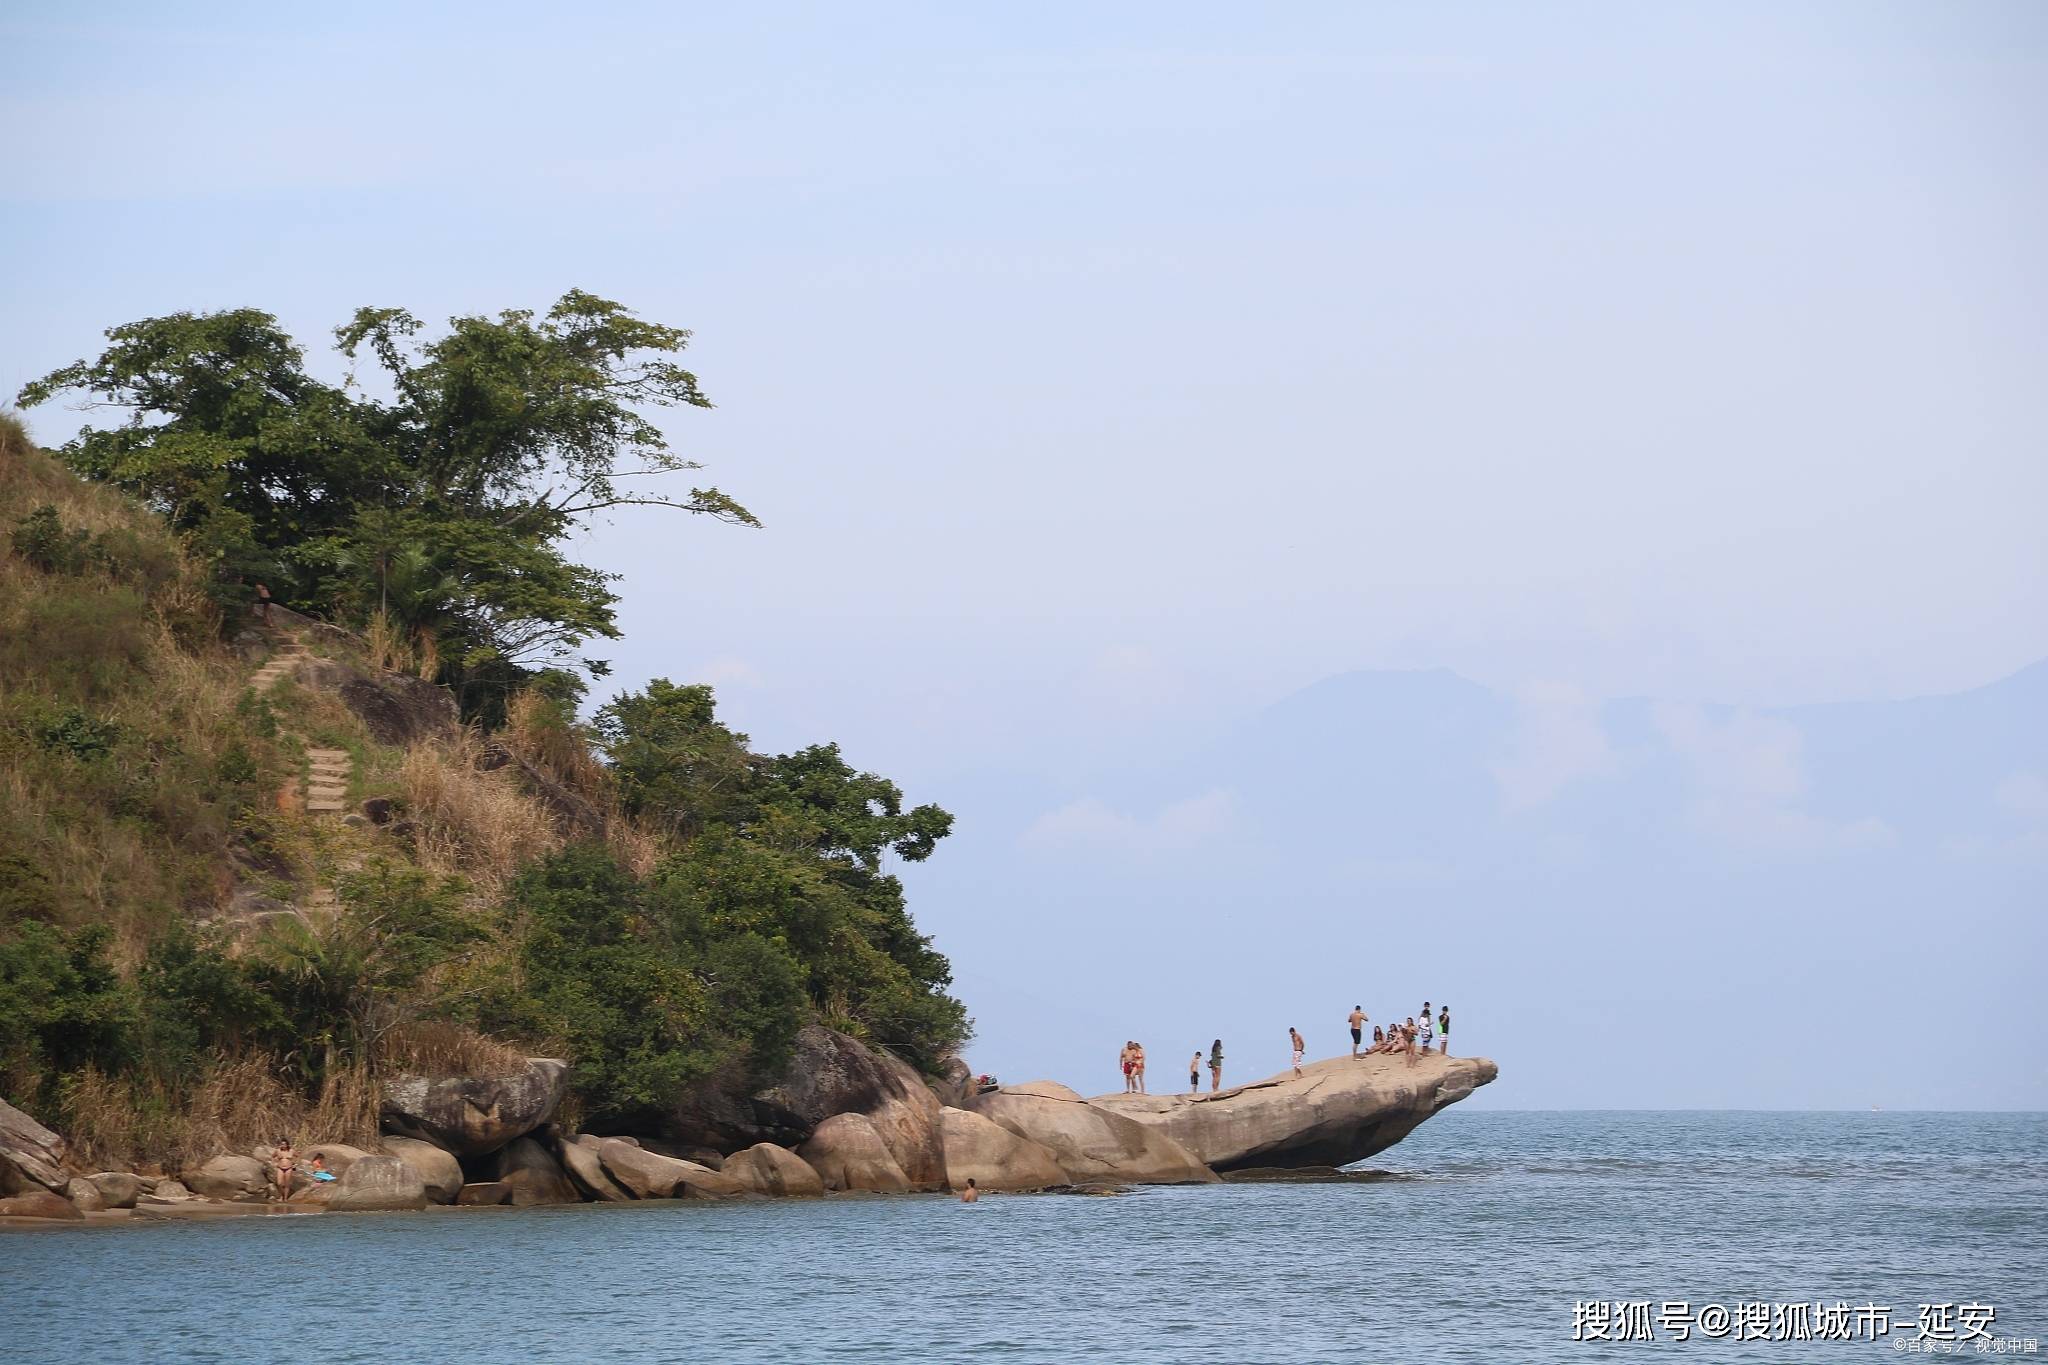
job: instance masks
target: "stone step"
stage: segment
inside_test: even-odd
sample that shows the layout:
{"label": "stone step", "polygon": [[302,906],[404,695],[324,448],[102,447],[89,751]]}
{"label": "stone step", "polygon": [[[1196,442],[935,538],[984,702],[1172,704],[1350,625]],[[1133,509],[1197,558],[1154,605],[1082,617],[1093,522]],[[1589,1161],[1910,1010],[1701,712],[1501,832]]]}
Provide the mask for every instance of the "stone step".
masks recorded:
{"label": "stone step", "polygon": [[344,810],[344,803],[338,800],[308,799],[305,810],[313,814],[339,813]]}

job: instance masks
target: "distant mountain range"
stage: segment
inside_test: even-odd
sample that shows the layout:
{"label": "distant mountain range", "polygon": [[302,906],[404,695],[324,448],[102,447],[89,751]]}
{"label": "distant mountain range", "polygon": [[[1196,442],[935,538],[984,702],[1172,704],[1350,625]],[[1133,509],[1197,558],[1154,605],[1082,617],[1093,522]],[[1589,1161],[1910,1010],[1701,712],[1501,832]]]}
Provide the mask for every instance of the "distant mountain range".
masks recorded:
{"label": "distant mountain range", "polygon": [[[1558,687],[1505,696],[1446,671],[1348,673],[1302,689],[1174,761],[1076,776],[1074,787],[989,778],[943,794],[962,830],[911,885],[919,917],[959,966],[963,995],[983,1019],[977,1066],[1075,1068],[1082,1090],[1126,1035],[1170,1029],[1178,1052],[1228,1029],[1260,1040],[1253,1070],[1271,1069],[1291,1011],[1310,1015],[1324,1041],[1358,994],[1371,1012],[1412,1012],[1428,992],[1471,1008],[1466,1034],[1504,1067],[1490,1104],[2021,1107],[2048,1104],[2048,1015],[2039,981],[2048,911],[2048,660],[1971,692],[1896,701],[1747,708],[1634,699],[1595,701]],[[1577,1074],[1575,1039],[1593,1039],[1626,1080]]]}

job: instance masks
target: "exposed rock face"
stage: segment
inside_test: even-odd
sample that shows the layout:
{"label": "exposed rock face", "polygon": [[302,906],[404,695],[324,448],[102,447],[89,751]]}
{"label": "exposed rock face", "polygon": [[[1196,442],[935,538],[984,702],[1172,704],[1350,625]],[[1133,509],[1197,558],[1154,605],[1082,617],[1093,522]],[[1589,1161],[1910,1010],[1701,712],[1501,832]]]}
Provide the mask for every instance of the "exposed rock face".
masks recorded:
{"label": "exposed rock face", "polygon": [[1022,1138],[982,1115],[949,1106],[941,1111],[949,1187],[956,1191],[964,1188],[970,1177],[982,1190],[1027,1190],[1051,1188],[1071,1183],[1051,1151],[1038,1143]]}
{"label": "exposed rock face", "polygon": [[943,1107],[964,1108],[974,1088],[973,1074],[967,1064],[959,1057],[949,1057],[942,1063],[939,1077],[927,1081],[928,1086]]}
{"label": "exposed rock face", "polygon": [[476,1182],[463,1185],[458,1191],[454,1202],[459,1206],[492,1206],[505,1205],[511,1202],[512,1188],[503,1182]]}
{"label": "exposed rock face", "polygon": [[823,1120],[797,1154],[817,1172],[828,1190],[903,1193],[914,1187],[875,1125],[862,1113],[839,1113]]}
{"label": "exposed rock face", "polygon": [[421,1176],[429,1200],[443,1205],[453,1202],[465,1179],[459,1162],[451,1153],[431,1143],[399,1136],[387,1136],[380,1141],[385,1152],[402,1160]]}
{"label": "exposed rock face", "polygon": [[145,1187],[142,1178],[133,1174],[117,1172],[101,1172],[87,1177],[99,1192],[105,1207],[113,1209],[129,1209],[134,1207],[138,1198],[144,1193]]}
{"label": "exposed rock face", "polygon": [[12,1105],[0,1099],[0,1195],[20,1193],[39,1188],[54,1193],[62,1192],[71,1177],[66,1165],[67,1148],[64,1139]]}
{"label": "exposed rock face", "polygon": [[82,1220],[85,1214],[69,1200],[48,1190],[38,1188],[28,1192],[0,1199],[0,1218],[30,1218],[56,1220]]}
{"label": "exposed rock face", "polygon": [[1095,1103],[1003,1090],[978,1097],[974,1112],[1049,1150],[1071,1182],[1112,1181],[1135,1183],[1203,1183],[1216,1181],[1215,1173],[1186,1148],[1162,1132]]}
{"label": "exposed rock face", "polygon": [[743,1186],[731,1177],[692,1162],[666,1157],[616,1138],[596,1139],[597,1153],[606,1173],[635,1198],[728,1198],[746,1192]]}
{"label": "exposed rock face", "polygon": [[239,1202],[262,1202],[270,1196],[273,1178],[264,1163],[251,1155],[223,1154],[182,1173],[183,1183],[193,1193],[203,1198]]}
{"label": "exposed rock face", "polygon": [[558,1153],[565,1171],[587,1198],[600,1201],[625,1202],[636,1197],[611,1178],[604,1169],[598,1153],[599,1139],[588,1135],[580,1135],[572,1139],[565,1139],[558,1145]]}
{"label": "exposed rock face", "polygon": [[783,1081],[755,1098],[794,1117],[810,1132],[836,1114],[865,1115],[914,1189],[940,1189],[945,1183],[944,1145],[939,1126],[939,1101],[916,1070],[893,1057],[872,1050],[847,1035],[812,1024],[798,1033],[791,1066]]}
{"label": "exposed rock face", "polygon": [[[992,1093],[1032,1096],[1078,1101],[1084,1099],[1079,1093],[1067,1086],[1050,1080],[1040,1080],[1013,1085],[1003,1086],[1000,1090]],[[975,1108],[974,1104],[970,1103],[966,1108]],[[975,1096],[976,1101],[983,1097]]]}
{"label": "exposed rock face", "polygon": [[432,1143],[458,1156],[479,1155],[494,1151],[532,1131],[552,1116],[566,1089],[567,1063],[555,1059],[529,1058],[524,1069],[503,1075],[398,1076],[386,1084],[380,1116],[385,1131]]}
{"label": "exposed rock face", "polygon": [[428,1201],[424,1183],[419,1173],[397,1156],[364,1156],[355,1162],[333,1183],[325,1202],[328,1211],[414,1210],[425,1207]]}
{"label": "exposed rock face", "polygon": [[1301,1078],[1286,1072],[1268,1080],[1212,1094],[1185,1096],[1116,1094],[1098,1097],[1093,1103],[1172,1138],[1216,1168],[1338,1166],[1361,1160],[1398,1142],[1428,1117],[1495,1079],[1499,1071],[1491,1060],[1424,1055],[1410,1068],[1404,1056],[1383,1054],[1357,1059],[1343,1057],[1304,1065]]}
{"label": "exposed rock face", "polygon": [[403,747],[455,733],[459,713],[453,696],[444,688],[408,675],[387,672],[373,675],[356,673],[339,682],[334,691],[380,743]]}
{"label": "exposed rock face", "polygon": [[82,1213],[103,1211],[107,1205],[97,1186],[89,1179],[84,1177],[75,1177],[66,1185],[65,1196],[69,1202]]}
{"label": "exposed rock face", "polygon": [[799,1031],[790,1064],[779,1082],[749,1097],[736,1098],[708,1089],[685,1099],[671,1112],[667,1135],[680,1144],[706,1146],[729,1153],[764,1141],[791,1148],[802,1144],[823,1121],[839,1113],[860,1113],[870,1118],[901,1169],[917,1188],[939,1189],[944,1183],[943,1143],[938,1124],[939,1098],[912,1067],[833,1030],[812,1024]]}
{"label": "exposed rock face", "polygon": [[824,1183],[817,1171],[795,1153],[774,1144],[761,1143],[735,1154],[724,1162],[722,1172],[753,1193],[774,1197],[815,1197],[824,1195]]}
{"label": "exposed rock face", "polygon": [[520,1137],[497,1153],[496,1179],[510,1188],[509,1203],[520,1206],[581,1202],[581,1196],[555,1159],[532,1137]]}

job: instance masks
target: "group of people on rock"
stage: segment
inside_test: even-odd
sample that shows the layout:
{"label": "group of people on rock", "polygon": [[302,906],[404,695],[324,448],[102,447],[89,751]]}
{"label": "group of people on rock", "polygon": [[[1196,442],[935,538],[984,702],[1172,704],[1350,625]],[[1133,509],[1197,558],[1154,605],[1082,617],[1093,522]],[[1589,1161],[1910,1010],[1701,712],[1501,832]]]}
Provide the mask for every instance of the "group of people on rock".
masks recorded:
{"label": "group of people on rock", "polygon": [[1418,1054],[1428,1054],[1435,1044],[1443,1056],[1448,1056],[1451,1017],[1447,1004],[1433,1010],[1432,1003],[1426,1000],[1418,1016],[1412,1015],[1387,1027],[1373,1025],[1371,1045],[1364,1046],[1363,1029],[1370,1017],[1356,1004],[1348,1019],[1354,1059],[1379,1053],[1405,1052],[1409,1065],[1413,1065]]}
{"label": "group of people on rock", "polygon": [[[1409,1065],[1435,1047],[1441,1056],[1448,1056],[1451,1015],[1447,1004],[1437,1008],[1426,1000],[1420,1012],[1388,1026],[1373,1025],[1371,1045],[1364,1044],[1364,1028],[1371,1020],[1361,1005],[1355,1005],[1347,1020],[1351,1035],[1353,1059],[1384,1053],[1404,1053]],[[1120,1052],[1119,1063],[1124,1079],[1124,1093],[1147,1093],[1145,1081],[1146,1062],[1144,1045],[1128,1039]],[[1219,1037],[1213,1042],[1206,1058],[1212,1093],[1219,1090],[1224,1061],[1223,1045]],[[1305,1040],[1297,1028],[1288,1028],[1293,1074],[1301,1075],[1306,1049]],[[1198,1094],[1205,1055],[1196,1049],[1189,1062],[1189,1094]]]}

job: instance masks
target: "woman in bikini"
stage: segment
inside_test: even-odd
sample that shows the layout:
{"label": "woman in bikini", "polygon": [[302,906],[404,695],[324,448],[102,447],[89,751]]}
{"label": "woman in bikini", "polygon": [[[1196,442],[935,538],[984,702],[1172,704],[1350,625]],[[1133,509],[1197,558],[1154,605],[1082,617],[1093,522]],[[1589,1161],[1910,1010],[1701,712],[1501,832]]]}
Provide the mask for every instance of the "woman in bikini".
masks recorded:
{"label": "woman in bikini", "polygon": [[295,1153],[289,1137],[281,1137],[275,1147],[272,1159],[278,1199],[282,1201],[289,1198],[295,1165]]}

